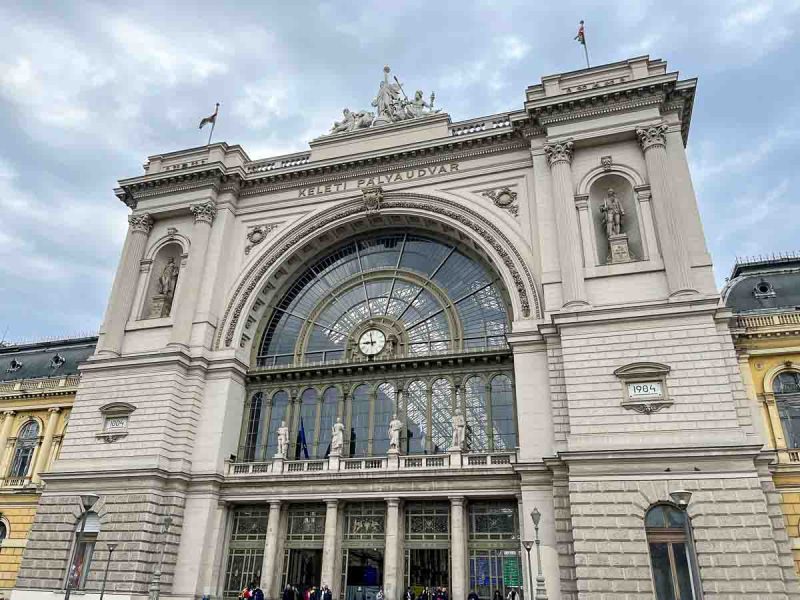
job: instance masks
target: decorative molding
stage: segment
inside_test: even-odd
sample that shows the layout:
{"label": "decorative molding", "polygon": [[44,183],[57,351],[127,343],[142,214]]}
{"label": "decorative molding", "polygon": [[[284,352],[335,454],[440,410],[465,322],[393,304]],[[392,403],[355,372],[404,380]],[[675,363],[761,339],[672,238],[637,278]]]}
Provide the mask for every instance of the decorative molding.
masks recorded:
{"label": "decorative molding", "polygon": [[149,213],[143,213],[136,215],[132,214],[128,216],[129,227],[132,232],[141,232],[147,234],[151,231],[154,221]]}
{"label": "decorative molding", "polygon": [[613,161],[612,156],[602,156],[600,160],[601,167],[605,171],[610,171],[613,165]]}
{"label": "decorative molding", "polygon": [[581,210],[588,210],[589,194],[576,194],[574,198],[576,209]]}
{"label": "decorative molding", "polygon": [[[670,406],[674,403],[668,396],[666,378],[671,369],[668,365],[652,362],[637,362],[626,365],[615,370],[613,374],[621,380],[624,398],[620,405],[624,408],[642,414],[651,414]],[[646,387],[653,386],[653,392],[631,395],[631,387],[635,390],[636,386]]]}
{"label": "decorative molding", "polygon": [[653,148],[659,147],[666,148],[666,133],[668,128],[667,125],[662,123],[662,124],[636,129],[636,134],[643,151],[646,152]]}
{"label": "decorative molding", "polygon": [[279,224],[271,223],[269,224],[259,225],[249,228],[246,234],[246,237],[249,242],[244,251],[247,256],[254,247],[264,241],[269,233],[277,228]]}
{"label": "decorative molding", "polygon": [[194,215],[195,223],[202,222],[212,225],[217,212],[216,204],[212,199],[205,202],[190,205],[189,210]]}
{"label": "decorative molding", "polygon": [[[509,239],[487,219],[476,212],[452,201],[437,197],[403,192],[389,192],[384,194],[382,209],[399,208],[422,209],[457,221],[479,235],[498,253],[514,283],[519,299],[522,317],[541,318],[541,306],[535,283],[527,264]],[[363,200],[338,207],[328,214],[320,216],[300,228],[288,231],[276,243],[274,247],[255,262],[241,280],[231,297],[222,319],[223,326],[219,327],[215,345],[216,349],[232,346],[236,329],[248,300],[269,270],[279,261],[287,258],[303,239],[333,223],[366,212],[366,207]],[[512,254],[522,269],[526,279],[522,277],[511,255]],[[532,295],[533,308],[526,285],[526,280]],[[393,201],[395,197],[405,201]]]}
{"label": "decorative molding", "polygon": [[641,203],[648,202],[652,199],[652,193],[649,185],[643,185],[639,186],[635,186],[634,191],[636,195],[637,200]]}
{"label": "decorative molding", "polygon": [[552,168],[556,164],[562,162],[571,163],[573,156],[573,149],[574,145],[572,141],[560,142],[562,143],[549,144],[544,146],[544,151],[548,159],[549,164]]}
{"label": "decorative molding", "polygon": [[485,191],[482,195],[492,200],[494,205],[509,212],[516,217],[518,216],[519,208],[516,204],[517,197],[517,193],[513,191],[507,186],[502,188],[498,191],[492,190]]}
{"label": "decorative molding", "polygon": [[362,197],[364,204],[364,210],[368,213],[378,212],[380,209],[384,198],[383,189],[379,186],[374,186],[370,185],[362,189]]}

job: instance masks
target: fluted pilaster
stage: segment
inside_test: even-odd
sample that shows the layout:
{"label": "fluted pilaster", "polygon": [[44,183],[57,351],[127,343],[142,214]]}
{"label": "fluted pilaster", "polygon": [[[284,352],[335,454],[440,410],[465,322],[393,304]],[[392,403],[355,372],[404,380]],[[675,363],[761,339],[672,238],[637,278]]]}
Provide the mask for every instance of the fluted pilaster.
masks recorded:
{"label": "fluted pilaster", "polygon": [[691,280],[690,264],[685,235],[680,225],[679,216],[676,212],[675,192],[669,170],[668,158],[666,150],[666,132],[668,128],[665,123],[635,130],[644,154],[652,195],[652,203],[656,218],[656,224],[666,272],[670,295],[690,292],[694,292]]}
{"label": "fluted pilaster", "polygon": [[571,165],[573,153],[573,142],[567,141],[561,143],[546,145],[544,148],[551,170],[558,242],[558,247],[562,286],[562,306],[587,305],[583,274],[583,265],[581,253],[582,247],[575,205],[574,204]]}

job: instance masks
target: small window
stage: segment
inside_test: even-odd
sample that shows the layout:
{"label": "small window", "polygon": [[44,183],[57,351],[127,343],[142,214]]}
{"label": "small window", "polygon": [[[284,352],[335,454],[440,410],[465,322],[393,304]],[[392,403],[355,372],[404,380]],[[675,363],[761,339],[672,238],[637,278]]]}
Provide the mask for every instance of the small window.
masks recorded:
{"label": "small window", "polygon": [[[97,513],[90,511],[84,515],[85,524],[80,518],[75,528],[75,543],[72,563],[67,576],[69,587],[73,589],[83,589],[86,583],[98,535],[100,531],[100,519]],[[83,527],[83,531],[81,535],[81,527]]]}
{"label": "small window", "polygon": [[12,373],[18,371],[23,367],[23,363],[20,361],[16,359],[12,359],[9,364],[9,366],[6,370],[7,373]]}
{"label": "small window", "polygon": [[57,353],[52,357],[49,365],[51,369],[55,370],[62,366],[66,361],[64,357]]}
{"label": "small window", "polygon": [[686,512],[668,504],[653,506],[647,513],[645,519],[645,526],[651,561],[656,600],[694,600],[698,597],[696,592],[697,586],[695,563],[690,535],[690,525]]}
{"label": "small window", "polygon": [[756,298],[768,298],[775,297],[776,293],[771,283],[768,281],[762,278],[754,287],[753,293]]}

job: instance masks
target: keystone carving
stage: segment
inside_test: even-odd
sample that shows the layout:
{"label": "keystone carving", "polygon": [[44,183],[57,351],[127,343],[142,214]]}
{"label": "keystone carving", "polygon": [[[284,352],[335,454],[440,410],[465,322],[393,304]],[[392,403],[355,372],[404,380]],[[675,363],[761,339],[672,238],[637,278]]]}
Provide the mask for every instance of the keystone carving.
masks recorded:
{"label": "keystone carving", "polygon": [[154,222],[151,216],[147,213],[143,213],[138,215],[129,215],[128,219],[131,231],[138,232],[142,232],[148,235],[151,230]]}
{"label": "keystone carving", "polygon": [[636,128],[636,134],[642,148],[645,152],[654,147],[666,147],[666,137],[665,135],[668,128],[664,123],[659,125],[652,126],[645,128]]}
{"label": "keystone carving", "polygon": [[209,201],[202,203],[192,205],[188,208],[193,214],[195,218],[195,223],[201,222],[205,222],[212,225],[217,212],[216,205],[213,200],[209,200]]}
{"label": "keystone carving", "polygon": [[379,186],[366,186],[362,191],[364,203],[364,207],[367,213],[376,212],[380,210],[383,200],[383,189]]}
{"label": "keystone carving", "polygon": [[603,170],[605,171],[609,171],[612,169],[613,161],[611,156],[604,156],[602,157],[601,158],[601,165]]}

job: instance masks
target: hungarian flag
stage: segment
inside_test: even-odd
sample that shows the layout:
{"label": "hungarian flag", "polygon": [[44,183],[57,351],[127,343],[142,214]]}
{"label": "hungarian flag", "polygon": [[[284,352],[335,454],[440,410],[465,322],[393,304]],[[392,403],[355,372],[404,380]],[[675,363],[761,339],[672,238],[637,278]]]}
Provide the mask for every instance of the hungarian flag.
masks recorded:
{"label": "hungarian flag", "polygon": [[211,115],[202,119],[199,125],[199,129],[202,129],[205,125],[210,124],[215,124],[218,112],[219,103],[216,103],[215,112]]}
{"label": "hungarian flag", "polygon": [[578,41],[583,45],[587,44],[586,43],[585,39],[584,22],[585,21],[581,20],[577,34],[574,39]]}

